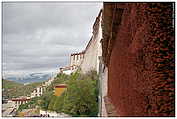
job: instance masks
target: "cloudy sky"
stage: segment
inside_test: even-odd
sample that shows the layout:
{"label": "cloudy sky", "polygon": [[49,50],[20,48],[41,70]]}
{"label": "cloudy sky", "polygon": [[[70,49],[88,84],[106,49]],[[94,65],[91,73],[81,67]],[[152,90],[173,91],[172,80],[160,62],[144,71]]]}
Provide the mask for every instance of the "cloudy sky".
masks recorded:
{"label": "cloudy sky", "polygon": [[70,3],[57,2],[49,3],[45,2],[41,3],[28,3],[30,2],[22,3],[23,2],[17,3],[9,3],[5,2],[7,3],[3,3],[3,39],[2,43],[3,47],[3,74],[23,72],[39,72],[44,71],[55,70],[62,66],[69,65],[69,57],[71,53],[78,52],[83,50],[87,44],[92,34],[92,27],[95,20],[102,6],[102,3],[91,2],[87,3],[80,3],[76,2]]}

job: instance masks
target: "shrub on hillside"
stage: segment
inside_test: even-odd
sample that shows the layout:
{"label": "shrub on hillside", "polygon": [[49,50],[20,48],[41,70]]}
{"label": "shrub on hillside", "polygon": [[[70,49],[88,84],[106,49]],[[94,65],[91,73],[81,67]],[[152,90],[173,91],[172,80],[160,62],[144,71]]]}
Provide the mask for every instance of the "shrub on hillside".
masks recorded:
{"label": "shrub on hillside", "polygon": [[95,92],[96,88],[94,84],[95,81],[87,79],[83,80],[73,80],[68,83],[68,87],[67,91],[65,95],[63,109],[61,110],[65,113],[75,116],[97,116],[98,110],[98,105],[97,98],[98,96]]}
{"label": "shrub on hillside", "polygon": [[96,72],[95,71],[91,71],[86,74],[81,74],[80,71],[76,71],[78,72],[73,73],[67,77],[68,78],[69,76],[69,80],[61,79],[66,77],[66,75],[63,75],[61,74],[56,77],[60,78],[59,80],[54,82],[55,86],[57,84],[63,83],[67,84],[67,90],[60,96],[52,96],[53,94],[52,92],[47,94],[43,95],[41,99],[42,99],[41,104],[42,109],[47,110],[55,111],[59,113],[63,112],[64,113],[74,116],[97,116],[98,112],[98,76]]}

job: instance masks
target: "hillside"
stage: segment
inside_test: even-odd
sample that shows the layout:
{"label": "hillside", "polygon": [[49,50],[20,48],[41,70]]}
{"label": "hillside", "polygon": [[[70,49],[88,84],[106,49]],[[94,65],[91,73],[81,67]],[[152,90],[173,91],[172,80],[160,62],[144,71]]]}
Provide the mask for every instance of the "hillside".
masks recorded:
{"label": "hillside", "polygon": [[[77,117],[81,116],[82,117],[93,116],[97,116],[98,114],[98,90],[99,92],[98,85],[98,76],[96,72],[97,71],[91,71],[85,74],[81,74],[78,70],[77,72],[70,74],[72,75],[58,74],[55,78],[56,80],[52,82],[52,83],[47,89],[45,93],[40,97],[39,101],[37,101],[36,100],[36,105],[38,105],[42,108],[40,109],[54,111],[58,113],[63,113],[67,114],[71,116]],[[63,83],[67,85],[67,90],[65,90],[61,96],[55,96],[53,92],[55,86],[59,84],[63,84]],[[41,103],[39,104],[38,102],[39,102]]]}
{"label": "hillside", "polygon": [[3,93],[3,97],[8,98],[23,96],[25,96],[30,95],[30,94],[34,89],[36,87],[42,84],[43,83],[32,83],[27,85],[19,84],[21,83],[16,83],[16,82],[3,79],[2,82]]}
{"label": "hillside", "polygon": [[15,88],[23,86],[23,84],[17,83],[13,81],[8,80],[4,80],[3,78],[2,82],[2,86],[4,89],[8,89]]}

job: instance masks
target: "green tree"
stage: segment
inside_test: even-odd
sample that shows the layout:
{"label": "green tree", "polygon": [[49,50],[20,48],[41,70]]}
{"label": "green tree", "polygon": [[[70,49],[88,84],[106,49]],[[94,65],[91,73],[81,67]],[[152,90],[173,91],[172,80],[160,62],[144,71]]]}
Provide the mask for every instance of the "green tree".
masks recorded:
{"label": "green tree", "polygon": [[38,105],[40,104],[38,102],[40,98],[38,97],[34,97],[36,98],[33,98],[27,103],[20,105],[18,109],[18,112],[23,110],[24,109],[29,109],[34,108]]}
{"label": "green tree", "polygon": [[[73,116],[97,116],[98,112],[98,76],[96,72],[95,71],[91,71],[86,74],[82,74],[78,71],[69,76],[67,75],[60,74],[58,75],[56,80],[54,81],[50,91],[48,89],[47,91],[41,98],[41,105],[42,109],[46,110],[50,110],[58,112],[58,113],[63,112],[67,114],[69,114]],[[52,91],[54,86],[61,83],[65,83],[67,84],[67,88],[64,93],[60,96],[53,96],[52,97],[53,93]],[[69,81],[68,79],[69,77]]]}
{"label": "green tree", "polygon": [[64,97],[65,93],[64,92],[61,96],[57,96],[56,100],[53,107],[53,110],[59,113],[63,112],[63,108],[65,101],[64,102],[65,95]]}
{"label": "green tree", "polygon": [[71,74],[70,76],[70,80],[77,80],[80,76],[80,70],[77,70],[77,71]]}
{"label": "green tree", "polygon": [[75,80],[71,81],[68,83],[69,85],[67,90],[64,104],[63,108],[63,112],[70,114],[74,116],[97,116],[98,111],[98,107],[97,96],[95,92],[96,89],[93,84],[93,80],[83,79],[85,80]]}
{"label": "green tree", "polygon": [[39,106],[44,110],[48,110],[48,107],[53,94],[53,92],[51,91],[49,92],[47,92],[40,97],[40,101],[41,99],[40,104]]}
{"label": "green tree", "polygon": [[25,104],[20,105],[17,111],[19,112],[23,110],[24,109],[28,109],[29,108],[29,104],[27,103]]}
{"label": "green tree", "polygon": [[57,98],[56,96],[52,95],[52,96],[49,103],[48,108],[48,110],[50,110],[54,111],[54,108],[53,108]]}

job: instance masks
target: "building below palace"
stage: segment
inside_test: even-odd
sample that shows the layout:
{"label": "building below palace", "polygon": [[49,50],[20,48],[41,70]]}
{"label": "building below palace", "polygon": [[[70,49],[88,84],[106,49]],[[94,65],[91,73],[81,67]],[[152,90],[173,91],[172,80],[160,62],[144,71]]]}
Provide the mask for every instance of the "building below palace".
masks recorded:
{"label": "building below palace", "polygon": [[67,86],[66,84],[62,84],[55,86],[54,91],[54,95],[57,96],[61,96],[62,93],[66,90]]}
{"label": "building below palace", "polygon": [[30,97],[21,97],[17,98],[10,99],[12,100],[10,101],[15,102],[15,107],[17,110],[20,105],[28,103],[30,101]]}
{"label": "building below palace", "polygon": [[36,88],[35,88],[31,94],[31,98],[38,97],[42,96],[42,95],[44,91],[45,86],[44,88],[44,86],[40,86]]}
{"label": "building below palace", "polygon": [[73,66],[68,66],[60,68],[60,73],[63,73],[68,75],[71,74],[71,73],[76,71],[78,67],[77,65],[71,65]]}

